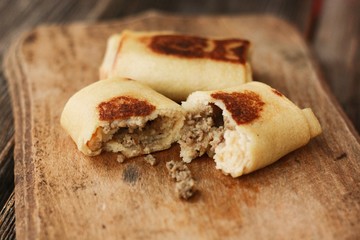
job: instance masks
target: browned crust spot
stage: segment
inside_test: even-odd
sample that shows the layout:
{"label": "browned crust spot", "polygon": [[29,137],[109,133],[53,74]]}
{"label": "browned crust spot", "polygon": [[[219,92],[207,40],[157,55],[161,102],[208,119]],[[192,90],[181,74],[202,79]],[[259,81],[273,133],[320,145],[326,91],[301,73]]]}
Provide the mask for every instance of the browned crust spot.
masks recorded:
{"label": "browned crust spot", "polygon": [[186,58],[199,58],[210,59],[227,62],[244,64],[247,59],[248,50],[250,45],[250,41],[239,39],[211,40],[204,38],[192,36],[178,35],[159,35],[151,37],[149,44],[149,48],[153,51],[160,54],[171,55]]}
{"label": "browned crust spot", "polygon": [[232,117],[238,125],[243,124],[247,124],[253,121],[259,117],[265,103],[263,102],[258,94],[254,92],[245,90],[247,91],[241,92],[234,92],[230,93],[222,92],[218,92],[211,94],[211,97],[220,100],[224,103],[227,110],[231,113]]}
{"label": "browned crust spot", "polygon": [[98,106],[99,116],[100,120],[109,121],[118,119],[122,119],[134,116],[146,116],[152,113],[156,108],[155,106],[144,100],[140,100],[132,97],[124,96],[119,96],[112,99],[108,101],[100,103]]}
{"label": "browned crust spot", "polygon": [[283,96],[283,94],[277,90],[276,89],[272,89],[272,92],[281,97]]}

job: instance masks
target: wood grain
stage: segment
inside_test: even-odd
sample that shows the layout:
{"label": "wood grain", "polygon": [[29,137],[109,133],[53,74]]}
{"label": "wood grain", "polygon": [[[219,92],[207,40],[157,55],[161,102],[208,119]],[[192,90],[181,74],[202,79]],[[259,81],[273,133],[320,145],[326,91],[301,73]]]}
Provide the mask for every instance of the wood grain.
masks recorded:
{"label": "wood grain", "polygon": [[9,198],[9,199],[4,206],[0,213],[0,239],[14,239],[15,237],[15,209],[14,192],[12,192],[12,193]]}
{"label": "wood grain", "polygon": [[13,137],[4,148],[4,149],[0,155],[0,175],[1,179],[0,184],[1,193],[0,198],[0,205],[2,208],[6,202],[8,198],[11,194],[13,192],[14,186],[14,162],[12,161],[13,157],[13,149],[14,141]]}
{"label": "wood grain", "polygon": [[[16,134],[15,138],[16,222],[17,238],[22,239],[46,239],[51,238],[74,239],[104,238],[108,239],[129,238],[203,238],[208,239],[231,238],[327,238],[356,238],[360,236],[360,168],[358,160],[360,153],[359,138],[338,106],[329,95],[322,81],[318,79],[317,71],[306,45],[298,32],[284,22],[272,17],[257,16],[229,17],[180,17],[157,14],[149,14],[102,24],[82,24],[41,27],[23,36],[12,48],[5,64],[14,106]],[[323,134],[304,147],[290,154],[271,166],[238,179],[233,179],[215,170],[213,160],[204,157],[189,165],[198,184],[198,194],[188,203],[177,199],[173,191],[173,185],[164,167],[166,161],[172,159],[179,160],[178,147],[155,154],[161,163],[155,168],[145,163],[141,157],[130,160],[124,164],[117,163],[113,154],[104,154],[95,158],[87,158],[77,151],[74,145],[59,125],[59,117],[66,100],[76,91],[97,79],[97,70],[103,55],[106,39],[110,34],[127,28],[149,30],[167,29],[207,36],[246,37],[254,42],[253,65],[256,79],[276,87],[301,107],[311,106],[319,118],[324,130]]]}

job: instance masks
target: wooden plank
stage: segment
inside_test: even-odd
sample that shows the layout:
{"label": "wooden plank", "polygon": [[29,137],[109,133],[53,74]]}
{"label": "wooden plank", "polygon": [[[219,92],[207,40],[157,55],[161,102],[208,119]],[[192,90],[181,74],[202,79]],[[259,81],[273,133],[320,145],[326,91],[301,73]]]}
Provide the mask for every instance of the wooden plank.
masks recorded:
{"label": "wooden plank", "polygon": [[[16,119],[16,147],[15,152],[17,237],[21,239],[74,238],[86,239],[93,238],[204,238],[208,239],[231,238],[324,238],[359,238],[360,220],[360,166],[358,160],[360,153],[359,138],[353,128],[348,125],[337,105],[329,95],[323,82],[319,79],[308,49],[297,31],[284,22],[272,17],[257,16],[229,17],[181,17],[159,14],[149,14],[119,21],[100,24],[78,24],[60,27],[56,26],[41,27],[24,36],[7,58],[6,67],[13,100]],[[97,79],[97,70],[103,56],[107,36],[124,28],[151,30],[167,29],[196,34],[227,37],[247,37],[254,43],[253,64],[256,79],[276,87],[301,107],[311,106],[321,121],[324,133],[306,146],[290,154],[271,166],[238,179],[233,179],[215,170],[213,161],[205,156],[189,165],[198,184],[199,193],[188,203],[177,199],[173,192],[173,185],[165,169],[165,160],[179,159],[177,146],[154,155],[161,161],[157,167],[152,167],[145,163],[141,157],[130,160],[123,164],[117,163],[113,154],[106,154],[93,158],[86,157],[77,151],[75,146],[59,125],[59,117],[66,100],[76,91]]]}
{"label": "wooden plank", "polygon": [[313,44],[314,52],[320,61],[324,76],[328,83],[332,91],[354,124],[358,131],[360,131],[360,41],[360,1],[324,0],[324,6],[316,35]]}
{"label": "wooden plank", "polygon": [[[76,20],[82,20],[107,19],[115,17],[124,16],[151,8],[160,9],[165,11],[180,12],[185,14],[200,13],[216,14],[226,13],[266,12],[280,16],[294,23],[302,32],[306,31],[309,14],[309,1],[296,0],[291,3],[285,0],[267,1],[260,0],[250,1],[237,1],[229,0],[216,2],[212,1],[174,1],[176,0],[165,1],[145,2],[140,0],[132,1],[131,5],[126,1],[96,1],[82,0],[74,2],[65,0],[60,2],[37,0],[35,1],[5,0],[0,2],[0,63],[1,65],[3,52],[8,48],[10,41],[16,37],[23,30],[37,25],[40,23],[66,22]],[[14,131],[14,127],[11,108],[10,98],[8,94],[7,85],[1,69],[0,70],[0,111],[2,114],[0,116],[0,148],[1,156],[6,156],[7,152],[3,148],[11,141]],[[0,169],[0,179],[5,183],[9,183],[13,182],[13,178],[12,169],[7,167],[13,166],[13,158],[2,158],[3,164],[0,166],[6,166],[6,169]],[[13,189],[13,184],[2,184],[0,188],[1,195],[0,208],[2,208],[5,201]]]}

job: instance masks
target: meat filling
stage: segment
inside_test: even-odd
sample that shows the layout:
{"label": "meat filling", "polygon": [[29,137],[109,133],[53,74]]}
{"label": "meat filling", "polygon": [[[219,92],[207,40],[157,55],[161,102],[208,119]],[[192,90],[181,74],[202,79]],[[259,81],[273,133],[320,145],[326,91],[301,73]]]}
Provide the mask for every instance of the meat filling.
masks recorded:
{"label": "meat filling", "polygon": [[197,157],[201,156],[206,153],[211,157],[213,157],[215,153],[215,149],[220,143],[224,141],[223,135],[224,133],[224,121],[222,115],[222,110],[214,104],[210,104],[199,112],[191,112],[187,113],[186,117],[185,124],[181,131],[181,138],[179,141],[181,148],[181,156],[185,162],[189,162],[193,159]]}
{"label": "meat filling", "polygon": [[96,150],[102,148],[106,151],[115,152],[120,152],[128,158],[129,157],[150,153],[152,151],[156,151],[161,141],[169,137],[169,130],[173,128],[175,123],[170,117],[160,116],[152,120],[146,121],[143,120],[131,123],[117,122],[115,121],[104,127],[99,127],[93,138],[88,142],[88,146],[93,150]]}

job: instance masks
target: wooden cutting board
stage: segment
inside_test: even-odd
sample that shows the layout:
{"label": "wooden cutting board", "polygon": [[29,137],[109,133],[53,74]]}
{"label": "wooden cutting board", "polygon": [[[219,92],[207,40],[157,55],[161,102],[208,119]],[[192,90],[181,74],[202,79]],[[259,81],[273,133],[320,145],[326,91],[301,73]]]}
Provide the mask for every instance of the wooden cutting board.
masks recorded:
{"label": "wooden cutting board", "polygon": [[[360,151],[359,138],[319,76],[306,44],[297,31],[284,21],[268,16],[240,16],[224,17],[194,16],[182,17],[150,12],[142,15],[111,22],[88,24],[81,23],[62,26],[44,26],[27,33],[13,45],[7,56],[5,66],[12,97],[16,128],[15,168],[16,194],[16,233],[18,239],[239,239],[319,239],[360,238]],[[251,174],[234,179],[215,170],[213,160],[204,156],[189,165],[197,184],[198,193],[189,201],[178,200],[174,191],[174,182],[169,178],[164,162],[174,159],[179,160],[179,147],[175,144],[171,149],[154,154],[160,162],[157,166],[151,166],[140,157],[118,164],[115,154],[103,154],[97,157],[86,157],[79,152],[70,138],[60,127],[59,118],[64,105],[70,96],[83,87],[98,80],[98,69],[103,56],[108,36],[126,29],[143,30],[170,30],[206,36],[225,37],[242,37],[250,39],[254,45],[252,59],[255,79],[269,84],[278,89],[301,107],[312,107],[323,127],[323,133],[304,147],[289,154],[274,164]]]}

